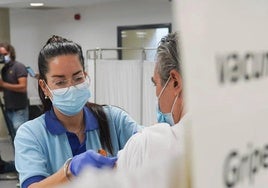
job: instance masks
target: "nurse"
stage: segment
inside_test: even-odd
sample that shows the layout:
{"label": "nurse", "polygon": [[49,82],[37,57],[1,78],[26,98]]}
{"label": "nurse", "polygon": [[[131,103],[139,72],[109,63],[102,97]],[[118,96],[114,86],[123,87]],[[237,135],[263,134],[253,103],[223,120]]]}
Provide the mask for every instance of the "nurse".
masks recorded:
{"label": "nurse", "polygon": [[[15,160],[16,168],[19,174],[20,182],[22,188],[31,187],[50,187],[64,183],[70,179],[70,176],[79,174],[83,167],[87,165],[102,167],[103,165],[112,167],[117,159],[115,157],[119,150],[123,148],[129,138],[141,128],[127,113],[119,108],[111,106],[94,104],[88,102],[91,95],[89,88],[90,84],[90,80],[84,69],[84,60],[81,47],[77,44],[73,42],[58,36],[52,36],[41,50],[39,54],[38,61],[39,74],[38,85],[39,95],[44,108],[44,114],[37,118],[27,122],[21,126],[17,132],[15,139]],[[103,160],[95,161],[102,156],[95,152],[103,148],[107,153],[108,157]]]}

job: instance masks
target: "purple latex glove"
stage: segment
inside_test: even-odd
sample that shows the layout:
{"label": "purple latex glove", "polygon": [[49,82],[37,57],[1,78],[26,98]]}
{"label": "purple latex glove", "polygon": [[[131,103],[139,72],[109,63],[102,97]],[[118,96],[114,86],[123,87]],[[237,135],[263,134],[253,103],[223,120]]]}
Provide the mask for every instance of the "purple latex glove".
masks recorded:
{"label": "purple latex glove", "polygon": [[117,157],[105,157],[98,153],[93,150],[87,150],[87,151],[78,155],[74,156],[70,163],[70,170],[73,175],[76,176],[87,166],[90,166],[98,168],[108,167],[110,168],[114,167],[116,160],[117,162]]}

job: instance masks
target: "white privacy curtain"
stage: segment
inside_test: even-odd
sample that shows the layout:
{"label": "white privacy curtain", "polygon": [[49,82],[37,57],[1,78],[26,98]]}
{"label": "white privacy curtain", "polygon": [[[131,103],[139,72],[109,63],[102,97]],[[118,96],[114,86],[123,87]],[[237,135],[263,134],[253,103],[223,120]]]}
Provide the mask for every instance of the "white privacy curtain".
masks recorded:
{"label": "white privacy curtain", "polygon": [[145,125],[151,125],[156,123],[156,100],[155,87],[152,82],[151,79],[152,75],[153,77],[155,62],[149,61],[144,61],[143,64],[143,86],[142,84],[143,90],[143,104],[141,107],[144,115],[142,117],[142,124]]}
{"label": "white privacy curtain", "polygon": [[109,104],[121,107],[126,111],[139,123],[147,126],[151,125],[156,122],[155,101],[155,89],[151,81],[151,78],[153,74],[154,66],[154,62],[145,61],[137,60],[106,60],[96,59],[95,68],[93,60],[88,60],[88,66],[87,70],[91,78],[91,85],[92,97],[91,101],[94,101],[99,104]]}

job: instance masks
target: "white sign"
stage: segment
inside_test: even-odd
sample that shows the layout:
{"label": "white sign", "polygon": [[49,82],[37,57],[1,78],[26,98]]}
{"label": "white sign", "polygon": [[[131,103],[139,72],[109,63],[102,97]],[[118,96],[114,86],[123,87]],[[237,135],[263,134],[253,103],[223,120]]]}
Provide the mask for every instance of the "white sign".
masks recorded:
{"label": "white sign", "polygon": [[186,94],[188,106],[192,114],[191,137],[191,180],[193,188],[268,188],[268,182],[268,57],[268,0],[205,0],[201,1],[189,0],[179,0],[179,28],[181,39],[186,84]]}

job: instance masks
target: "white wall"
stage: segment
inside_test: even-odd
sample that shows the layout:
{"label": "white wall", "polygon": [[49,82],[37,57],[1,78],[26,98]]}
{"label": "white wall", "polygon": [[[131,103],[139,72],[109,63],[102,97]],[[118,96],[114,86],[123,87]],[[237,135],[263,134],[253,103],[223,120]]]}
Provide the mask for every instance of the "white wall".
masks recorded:
{"label": "white wall", "polygon": [[[15,46],[18,60],[31,67],[37,72],[37,59],[39,51],[49,37],[54,34],[61,35],[78,43],[81,44],[84,50],[84,56],[86,50],[98,47],[117,47],[117,26],[147,24],[152,24],[172,22],[171,3],[167,1],[166,2],[152,1],[145,2],[137,1],[130,1],[121,3],[117,2],[100,4],[88,7],[78,8],[41,10],[25,9],[10,9],[10,17],[11,43]],[[36,81],[31,78],[29,80],[29,98],[38,97],[37,90]],[[74,14],[79,13],[81,14],[81,20],[79,21],[74,20]]]}

